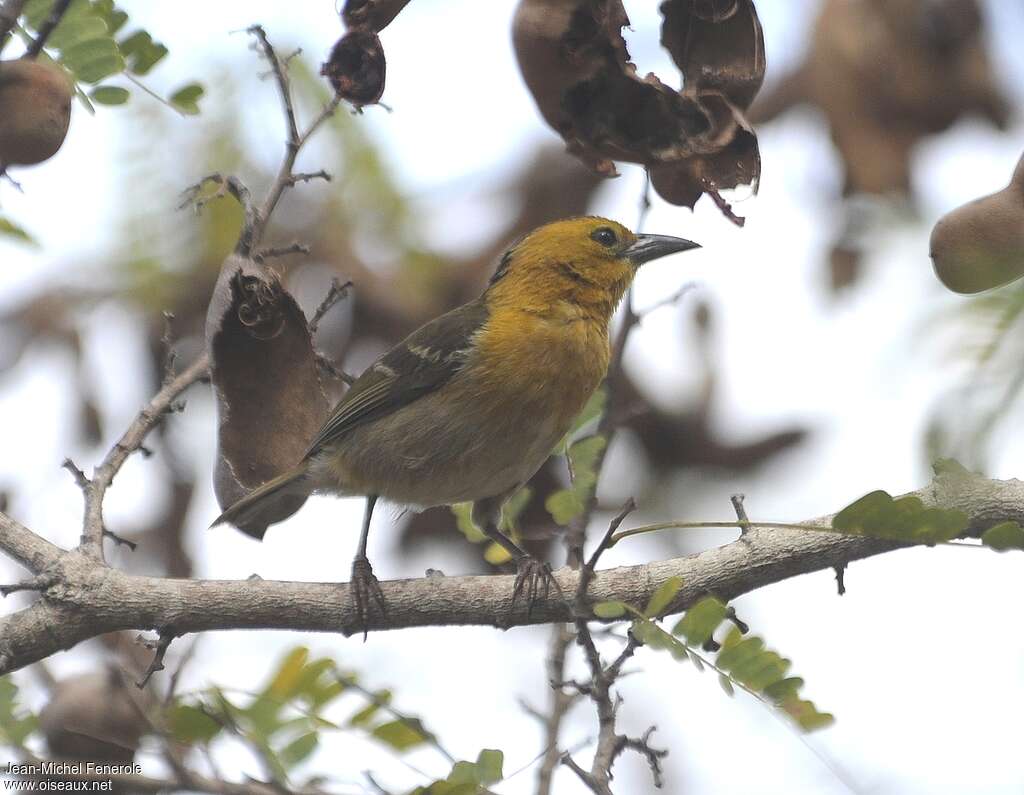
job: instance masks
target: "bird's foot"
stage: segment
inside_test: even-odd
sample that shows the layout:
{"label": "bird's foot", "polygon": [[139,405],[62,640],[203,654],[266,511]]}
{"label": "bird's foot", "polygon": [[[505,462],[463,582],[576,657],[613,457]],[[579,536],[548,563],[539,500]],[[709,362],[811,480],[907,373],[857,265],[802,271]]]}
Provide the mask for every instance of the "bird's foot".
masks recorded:
{"label": "bird's foot", "polygon": [[382,618],[386,618],[387,614],[386,605],[379,582],[374,574],[369,560],[364,556],[357,556],[353,561],[350,587],[355,603],[357,618],[356,628],[362,628],[365,642],[368,634],[368,618],[371,601],[375,603]]}
{"label": "bird's foot", "polygon": [[517,599],[521,596],[525,596],[527,607],[527,616],[529,617],[538,598],[547,599],[552,588],[561,596],[563,592],[554,577],[549,565],[529,555],[524,555],[516,561],[517,571],[512,598],[512,608],[514,609]]}

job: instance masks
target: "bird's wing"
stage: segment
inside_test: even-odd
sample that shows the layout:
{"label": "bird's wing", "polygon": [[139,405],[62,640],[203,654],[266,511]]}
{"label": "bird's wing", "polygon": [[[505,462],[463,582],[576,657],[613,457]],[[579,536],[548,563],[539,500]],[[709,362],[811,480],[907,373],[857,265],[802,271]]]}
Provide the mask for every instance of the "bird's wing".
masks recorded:
{"label": "bird's wing", "polygon": [[478,299],[449,312],[424,325],[382,356],[355,381],[335,408],[310,445],[305,457],[312,456],[356,426],[388,414],[441,387],[461,369],[471,348],[473,334],[487,321],[488,311],[482,301]]}

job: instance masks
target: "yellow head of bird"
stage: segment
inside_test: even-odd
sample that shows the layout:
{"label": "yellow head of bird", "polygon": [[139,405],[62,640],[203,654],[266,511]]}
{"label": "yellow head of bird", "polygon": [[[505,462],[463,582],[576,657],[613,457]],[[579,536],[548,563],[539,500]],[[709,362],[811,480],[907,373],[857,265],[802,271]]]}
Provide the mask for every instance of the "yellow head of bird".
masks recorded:
{"label": "yellow head of bird", "polygon": [[609,317],[630,284],[639,266],[648,261],[674,253],[699,248],[698,244],[685,239],[660,235],[636,234],[617,222],[599,217],[588,216],[565,219],[539,227],[510,248],[503,257],[488,289],[488,300],[493,303],[506,303],[526,309],[543,310],[566,301]]}

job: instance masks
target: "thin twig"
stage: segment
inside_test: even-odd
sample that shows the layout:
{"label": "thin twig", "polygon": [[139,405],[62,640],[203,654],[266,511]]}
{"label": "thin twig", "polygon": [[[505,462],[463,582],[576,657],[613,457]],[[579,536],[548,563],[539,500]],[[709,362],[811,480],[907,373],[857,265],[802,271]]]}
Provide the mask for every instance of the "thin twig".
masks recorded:
{"label": "thin twig", "polygon": [[347,297],[349,291],[353,285],[352,281],[348,280],[342,283],[337,278],[333,278],[329,290],[315,311],[313,316],[308,325],[311,335],[315,335],[324,316],[340,301]]}
{"label": "thin twig", "polygon": [[166,653],[172,642],[177,636],[171,628],[160,630],[158,638],[154,641],[146,639],[141,635],[137,637],[137,641],[144,644],[148,648],[154,650],[154,657],[141,680],[136,682],[136,686],[140,689],[144,688],[155,673],[164,670],[164,660]]}
{"label": "thin twig", "polygon": [[38,56],[49,37],[57,27],[73,0],[56,0],[48,16],[39,27],[37,36],[27,47],[25,57],[32,60]]}
{"label": "thin twig", "polygon": [[202,354],[191,365],[167,383],[142,410],[95,470],[90,481],[69,461],[64,464],[74,473],[85,495],[85,515],[80,549],[98,560],[104,560],[102,544],[105,528],[103,517],[103,503],[107,490],[129,456],[140,448],[149,432],[158,424],[167,413],[176,410],[177,399],[183,392],[207,373],[209,367],[207,354]]}
{"label": "thin twig", "polygon": [[556,684],[563,680],[566,674],[566,660],[568,651],[575,636],[566,624],[558,623],[553,626],[546,666],[550,685],[550,706],[547,714],[533,713],[542,723],[544,730],[544,748],[541,765],[538,770],[536,795],[550,795],[555,771],[560,761],[562,753],[559,748],[559,736],[565,716],[577,698],[577,694],[569,692]]}
{"label": "thin twig", "polygon": [[309,246],[296,241],[288,245],[279,247],[272,247],[260,250],[253,254],[253,260],[261,263],[268,259],[277,258],[297,254],[308,255],[311,250]]}
{"label": "thin twig", "polygon": [[[296,175],[293,170],[300,149],[319,125],[333,114],[341,100],[336,96],[328,103],[305,131],[300,133],[296,118],[286,63],[280,59],[261,26],[253,25],[247,31],[257,38],[261,53],[269,63],[280,95],[286,119],[287,135],[284,157],[275,180],[257,214],[258,220],[251,232],[251,246],[255,247],[259,242],[269,219],[286,188],[293,186],[298,181],[307,179],[305,175]],[[321,177],[327,179],[326,172],[317,172],[307,178]]]}

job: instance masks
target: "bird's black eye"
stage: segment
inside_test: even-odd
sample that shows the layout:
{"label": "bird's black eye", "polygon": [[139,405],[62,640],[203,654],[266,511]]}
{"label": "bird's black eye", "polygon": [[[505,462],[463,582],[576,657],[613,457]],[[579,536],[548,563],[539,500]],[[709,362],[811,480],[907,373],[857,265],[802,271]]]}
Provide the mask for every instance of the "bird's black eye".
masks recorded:
{"label": "bird's black eye", "polygon": [[618,238],[614,230],[608,227],[600,227],[591,234],[591,238],[603,246],[610,247],[614,245],[618,242]]}

